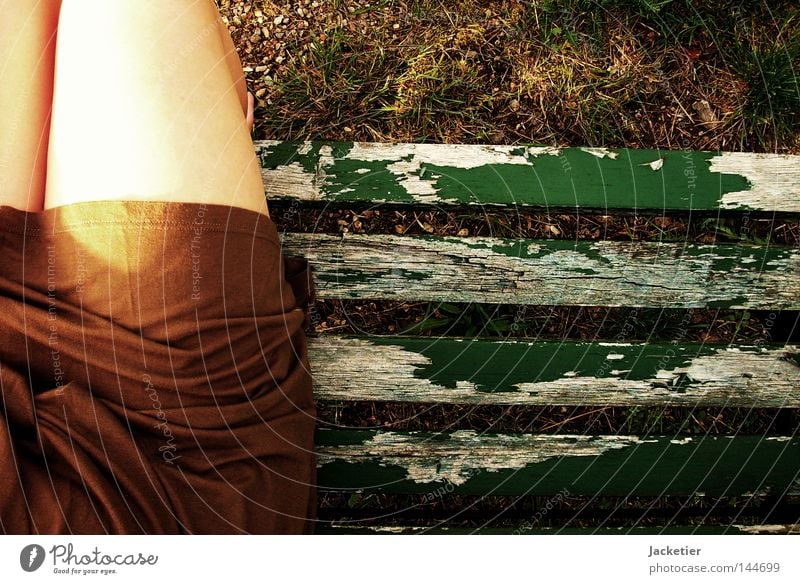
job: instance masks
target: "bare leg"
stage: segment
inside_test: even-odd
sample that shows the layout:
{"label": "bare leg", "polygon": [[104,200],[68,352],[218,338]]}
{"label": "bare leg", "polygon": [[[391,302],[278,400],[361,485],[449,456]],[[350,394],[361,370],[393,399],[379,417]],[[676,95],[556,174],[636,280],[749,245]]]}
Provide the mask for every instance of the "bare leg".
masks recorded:
{"label": "bare leg", "polygon": [[246,82],[244,73],[240,59],[227,27],[220,18],[218,21],[220,37],[222,41],[228,67],[231,73],[232,78],[236,87],[237,95],[242,106],[243,111],[247,112],[248,104]]}
{"label": "bare leg", "polygon": [[45,207],[50,208],[78,202],[101,200],[140,200],[190,202],[236,206],[268,214],[260,171],[246,123],[236,76],[229,68],[230,54],[220,33],[219,16],[211,0],[63,0],[59,28],[53,114]]}
{"label": "bare leg", "polygon": [[55,44],[60,0],[0,0],[0,205],[8,205],[22,210],[37,211],[42,209],[44,200],[50,116],[52,102]]}
{"label": "bare leg", "polygon": [[254,124],[254,111],[255,101],[254,96],[247,91],[246,80],[240,59],[227,27],[220,18],[219,23],[220,34],[226,53],[227,63],[236,87],[237,93],[243,109],[246,113],[246,121],[248,129],[252,131]]}

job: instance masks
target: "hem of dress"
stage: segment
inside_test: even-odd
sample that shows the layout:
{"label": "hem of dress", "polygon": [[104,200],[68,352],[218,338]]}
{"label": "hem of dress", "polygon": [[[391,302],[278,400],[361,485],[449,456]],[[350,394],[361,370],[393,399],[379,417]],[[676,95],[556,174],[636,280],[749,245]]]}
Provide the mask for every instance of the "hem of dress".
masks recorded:
{"label": "hem of dress", "polygon": [[80,202],[38,211],[27,211],[8,206],[0,206],[0,231],[34,238],[74,231],[115,226],[125,229],[162,229],[187,231],[244,233],[271,240],[279,244],[278,230],[271,217],[257,211],[229,205],[192,202],[175,202],[128,200]]}

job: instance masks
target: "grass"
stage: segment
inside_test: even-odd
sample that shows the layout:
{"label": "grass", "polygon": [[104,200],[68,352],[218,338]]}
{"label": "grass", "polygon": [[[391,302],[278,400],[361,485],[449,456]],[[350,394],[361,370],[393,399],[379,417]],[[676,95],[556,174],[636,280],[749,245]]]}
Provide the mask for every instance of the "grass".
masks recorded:
{"label": "grass", "polygon": [[[281,4],[262,0],[247,4],[220,0],[224,14],[234,24],[233,35],[243,49],[245,63],[253,67],[248,79],[259,95],[258,137],[457,142],[525,143],[798,152],[800,89],[797,84],[800,17],[796,3],[707,0],[563,0],[442,3],[438,0],[320,3],[300,19]],[[705,101],[711,114],[700,116],[696,105]],[[279,25],[272,23],[277,15],[288,15]],[[254,23],[256,9],[264,17]],[[253,30],[262,37],[254,44]]]}
{"label": "grass", "polygon": [[734,67],[747,85],[747,92],[739,113],[744,127],[744,135],[751,135],[760,143],[773,143],[775,148],[782,142],[792,139],[800,124],[800,88],[797,75],[800,62],[800,40],[796,40],[785,46],[773,46],[761,51],[750,47],[739,47],[741,57]]}

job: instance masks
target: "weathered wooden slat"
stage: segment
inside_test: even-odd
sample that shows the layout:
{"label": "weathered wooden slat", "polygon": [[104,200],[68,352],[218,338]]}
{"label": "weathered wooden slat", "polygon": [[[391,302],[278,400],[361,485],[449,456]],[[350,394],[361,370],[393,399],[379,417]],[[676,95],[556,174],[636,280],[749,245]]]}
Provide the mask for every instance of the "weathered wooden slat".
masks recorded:
{"label": "weathered wooden slat", "polygon": [[517,240],[482,237],[469,238],[425,236],[367,235],[341,235],[287,233],[282,235],[283,253],[307,257],[312,265],[319,298],[358,298],[556,305],[704,308],[800,309],[800,249],[746,245],[674,244],[648,242]]}
{"label": "weathered wooden slat", "polygon": [[777,535],[800,534],[800,524],[723,525],[681,525],[634,527],[534,527],[530,528],[523,524],[519,527],[506,527],[500,528],[484,527],[468,528],[464,527],[378,526],[360,526],[355,522],[323,524],[314,529],[316,534],[323,535],[465,535],[473,534],[488,535],[724,535]]}
{"label": "weathered wooden slat", "polygon": [[800,156],[760,154],[589,148],[562,148],[519,146],[353,143],[321,142],[264,142],[257,142],[268,198],[343,203],[370,202],[438,205],[505,205],[587,210],[692,211],[749,210],[800,214]]}
{"label": "weathered wooden slat", "polygon": [[435,494],[549,495],[560,492],[575,495],[645,496],[676,495],[735,496],[751,493],[796,494],[800,487],[800,438],[751,436],[657,437],[505,434],[501,435],[482,435],[473,431],[459,431],[448,434],[381,432],[365,430],[322,430],[317,431],[318,485],[322,489]]}
{"label": "weathered wooden slat", "polygon": [[[654,406],[800,407],[800,347],[773,345],[768,347],[689,344],[495,341],[472,339],[396,337],[342,337],[326,335],[309,339],[309,352],[317,400],[387,401],[495,405],[575,405]],[[370,372],[366,375],[353,375],[353,371]]]}

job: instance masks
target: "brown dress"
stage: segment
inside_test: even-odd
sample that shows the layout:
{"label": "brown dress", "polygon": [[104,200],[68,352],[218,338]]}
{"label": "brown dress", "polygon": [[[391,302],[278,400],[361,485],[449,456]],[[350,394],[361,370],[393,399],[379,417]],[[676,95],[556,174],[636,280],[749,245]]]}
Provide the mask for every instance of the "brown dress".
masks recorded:
{"label": "brown dress", "polygon": [[314,289],[307,261],[282,255],[277,228],[264,214],[222,205],[120,201],[82,203],[36,213],[0,208],[0,532],[19,534],[309,533],[315,512],[313,434],[315,416],[305,334]]}

